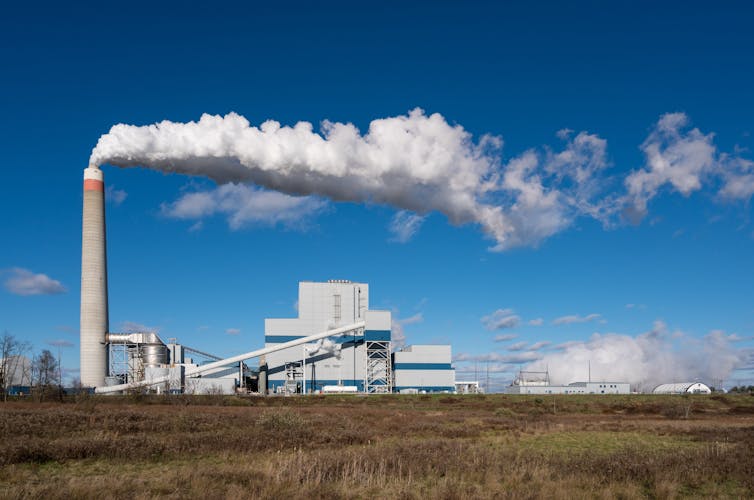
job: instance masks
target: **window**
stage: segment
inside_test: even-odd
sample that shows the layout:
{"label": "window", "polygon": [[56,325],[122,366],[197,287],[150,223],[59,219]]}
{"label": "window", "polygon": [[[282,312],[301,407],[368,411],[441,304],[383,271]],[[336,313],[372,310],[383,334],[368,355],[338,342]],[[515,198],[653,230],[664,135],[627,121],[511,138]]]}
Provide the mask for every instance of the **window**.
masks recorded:
{"label": "window", "polygon": [[341,294],[334,294],[333,298],[334,302],[333,319],[335,324],[339,324],[341,320]]}

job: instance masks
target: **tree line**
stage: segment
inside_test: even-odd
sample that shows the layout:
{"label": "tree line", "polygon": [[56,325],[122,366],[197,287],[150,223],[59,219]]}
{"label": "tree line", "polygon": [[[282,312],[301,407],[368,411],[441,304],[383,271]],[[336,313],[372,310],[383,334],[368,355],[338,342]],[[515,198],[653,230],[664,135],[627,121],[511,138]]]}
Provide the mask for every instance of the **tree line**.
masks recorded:
{"label": "tree line", "polygon": [[20,340],[6,331],[0,337],[0,391],[3,401],[7,401],[9,394],[18,392],[25,393],[29,392],[32,396],[44,398],[62,394],[62,368],[54,354],[49,349],[43,349],[40,353],[30,356],[32,349],[31,344]]}

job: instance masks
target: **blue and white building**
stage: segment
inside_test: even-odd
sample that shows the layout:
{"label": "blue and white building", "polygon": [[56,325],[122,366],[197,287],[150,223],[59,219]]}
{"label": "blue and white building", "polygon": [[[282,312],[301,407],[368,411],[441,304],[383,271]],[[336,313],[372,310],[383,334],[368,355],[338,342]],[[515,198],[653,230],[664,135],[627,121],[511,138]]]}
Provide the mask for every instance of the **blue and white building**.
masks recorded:
{"label": "blue and white building", "polygon": [[393,354],[394,386],[395,391],[400,393],[427,392],[455,392],[455,372],[451,364],[451,345],[411,345]]}
{"label": "blue and white building", "polygon": [[[362,321],[366,323],[366,329],[271,353],[266,356],[267,378],[267,389],[269,393],[296,392],[312,393],[321,391],[327,386],[356,387],[357,392],[366,392],[371,386],[372,392],[391,392],[392,384],[389,361],[391,326],[391,315],[389,311],[369,310],[369,284],[352,282],[345,280],[332,280],[327,282],[300,282],[299,286],[297,318],[274,318],[265,320],[265,347],[271,346]],[[377,363],[367,362],[368,349],[381,351]],[[374,376],[378,377],[379,390],[375,390]]]}
{"label": "blue and white building", "polygon": [[270,318],[265,320],[265,348],[363,321],[365,325],[363,329],[311,343],[283,349],[268,354],[260,362],[260,382],[268,393],[297,393],[344,392],[389,393],[401,388],[423,392],[454,392],[454,371],[451,366],[451,349],[449,345],[407,347],[391,356],[391,311],[369,309],[369,284],[344,280],[332,280],[325,282],[299,282],[298,318]]}

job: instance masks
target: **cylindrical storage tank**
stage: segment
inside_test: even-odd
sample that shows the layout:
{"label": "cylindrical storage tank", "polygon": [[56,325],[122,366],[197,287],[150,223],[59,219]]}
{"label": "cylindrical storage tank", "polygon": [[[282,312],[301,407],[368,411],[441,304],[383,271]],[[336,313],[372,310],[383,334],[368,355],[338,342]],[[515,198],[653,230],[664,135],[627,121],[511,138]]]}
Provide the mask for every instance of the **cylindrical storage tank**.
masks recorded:
{"label": "cylindrical storage tank", "polygon": [[167,363],[167,347],[163,344],[139,344],[135,343],[128,345],[127,349],[128,355],[128,364],[129,382],[136,382],[144,380],[148,369],[157,368]]}
{"label": "cylindrical storage tank", "polygon": [[107,349],[104,339],[108,329],[108,309],[105,212],[104,199],[104,180],[102,171],[94,166],[84,169],[84,189],[82,235],[81,313],[80,318],[80,376],[82,385],[88,387],[104,386],[107,373]]}
{"label": "cylindrical storage tank", "polygon": [[167,363],[167,347],[163,344],[149,344],[141,346],[142,361],[145,367],[157,367]]}

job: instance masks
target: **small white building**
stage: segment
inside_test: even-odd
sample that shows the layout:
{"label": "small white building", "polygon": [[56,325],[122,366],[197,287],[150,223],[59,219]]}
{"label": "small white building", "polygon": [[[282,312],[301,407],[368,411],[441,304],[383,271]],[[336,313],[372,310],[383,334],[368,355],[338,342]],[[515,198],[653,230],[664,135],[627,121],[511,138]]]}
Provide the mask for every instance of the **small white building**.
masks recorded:
{"label": "small white building", "polygon": [[549,372],[529,372],[521,371],[511,385],[507,387],[505,392],[508,394],[533,394],[537,395],[556,394],[630,394],[630,383],[626,382],[609,382],[603,381],[573,382],[567,385],[550,385]]}
{"label": "small white building", "polygon": [[698,382],[683,382],[681,383],[668,383],[659,385],[651,392],[654,394],[685,394],[689,393],[694,394],[711,394],[712,391],[710,387],[705,384]]}

